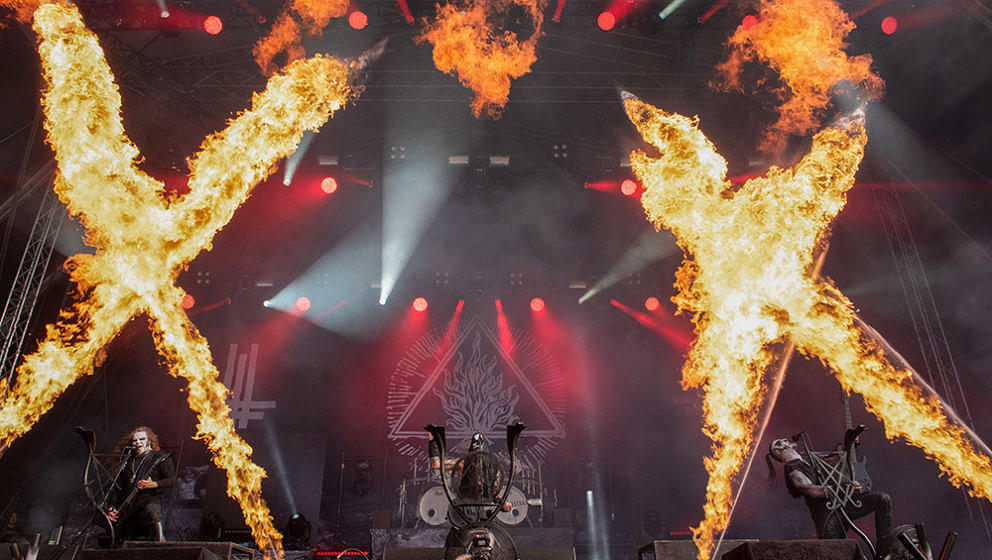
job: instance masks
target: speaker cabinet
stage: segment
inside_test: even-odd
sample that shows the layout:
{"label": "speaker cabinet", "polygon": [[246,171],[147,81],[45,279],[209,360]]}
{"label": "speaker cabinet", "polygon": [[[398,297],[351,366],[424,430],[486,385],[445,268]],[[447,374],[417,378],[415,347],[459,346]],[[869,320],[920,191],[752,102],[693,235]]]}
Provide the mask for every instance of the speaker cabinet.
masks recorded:
{"label": "speaker cabinet", "polygon": [[185,542],[166,542],[144,541],[125,541],[123,545],[123,549],[160,549],[183,548],[200,548],[205,549],[221,560],[230,560],[232,556],[239,557],[246,557],[250,558],[254,556],[255,551],[248,547],[234,543],[219,541]]}
{"label": "speaker cabinet", "polygon": [[150,547],[123,549],[85,549],[81,551],[79,556],[80,560],[220,560],[216,555],[204,548],[197,546],[177,547]]}
{"label": "speaker cabinet", "polygon": [[[444,547],[423,548],[405,547],[390,548],[388,547],[383,550],[383,560],[444,560]],[[517,549],[517,553],[520,560],[575,560],[574,547],[526,547]]]}
{"label": "speaker cabinet", "polygon": [[740,545],[722,556],[722,560],[865,560],[856,540],[808,540],[749,542]]}
{"label": "speaker cabinet", "polygon": [[[656,540],[638,549],[638,560],[696,560],[698,552],[693,540]],[[724,539],[721,544],[714,558],[720,558],[720,555],[727,552],[741,544],[749,541]]]}

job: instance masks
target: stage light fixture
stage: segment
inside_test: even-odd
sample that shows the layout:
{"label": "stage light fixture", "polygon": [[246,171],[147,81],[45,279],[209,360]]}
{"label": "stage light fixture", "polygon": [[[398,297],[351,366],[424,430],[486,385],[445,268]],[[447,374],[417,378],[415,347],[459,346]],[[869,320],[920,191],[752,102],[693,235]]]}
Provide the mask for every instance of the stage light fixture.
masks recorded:
{"label": "stage light fixture", "polygon": [[338,183],[336,179],[331,176],[327,176],[322,179],[320,185],[322,191],[327,194],[331,194],[335,192],[338,187]]}
{"label": "stage light fixture", "polygon": [[621,193],[627,196],[633,196],[637,191],[637,182],[631,179],[626,179],[621,182],[620,189]]}
{"label": "stage light fixture", "polygon": [[195,298],[189,294],[185,294],[182,300],[182,308],[188,310],[194,307],[195,303]]}
{"label": "stage light fixture", "polygon": [[898,26],[898,22],[896,18],[891,16],[887,16],[882,20],[881,25],[881,29],[884,34],[889,35],[893,34],[897,30]]}
{"label": "stage light fixture", "polygon": [[599,15],[597,19],[597,23],[600,29],[604,31],[609,31],[615,26],[616,22],[616,18],[614,14],[608,11],[604,11]]}
{"label": "stage light fixture", "polygon": [[299,297],[296,301],[295,305],[297,310],[301,312],[305,312],[310,309],[311,305],[310,300],[306,297]]}
{"label": "stage light fixture", "polygon": [[262,305],[263,307],[268,308],[272,305],[270,300],[263,300]]}
{"label": "stage light fixture", "polygon": [[531,310],[535,312],[542,312],[545,308],[545,303],[543,299],[538,297],[536,297],[531,300],[530,305]]}
{"label": "stage light fixture", "polygon": [[360,10],[353,10],[348,16],[348,23],[353,29],[360,30],[366,27],[368,22],[368,18],[366,14]]}
{"label": "stage light fixture", "polygon": [[660,302],[657,298],[652,296],[646,299],[644,304],[645,308],[649,311],[656,311],[660,306]]}
{"label": "stage light fixture", "polygon": [[221,19],[216,16],[212,15],[205,18],[202,25],[205,32],[212,35],[218,35],[223,29],[223,23]]}
{"label": "stage light fixture", "polygon": [[415,311],[421,312],[425,311],[428,307],[428,302],[426,298],[422,297],[417,297],[412,301],[412,306]]}

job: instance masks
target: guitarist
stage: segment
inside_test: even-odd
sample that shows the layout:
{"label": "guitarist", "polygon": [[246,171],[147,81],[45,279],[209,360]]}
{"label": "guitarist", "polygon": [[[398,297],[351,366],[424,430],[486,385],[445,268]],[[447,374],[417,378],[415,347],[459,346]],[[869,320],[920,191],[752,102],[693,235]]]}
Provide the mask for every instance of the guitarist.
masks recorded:
{"label": "guitarist", "polygon": [[[829,512],[827,505],[828,499],[827,488],[818,481],[816,470],[810,462],[800,454],[795,443],[789,439],[782,438],[772,441],[765,461],[769,469],[768,482],[774,482],[776,472],[772,460],[784,463],[784,475],[788,491],[793,498],[803,497],[809,510],[819,539],[843,539],[847,537],[848,527],[839,512]],[[874,491],[866,491],[855,481],[855,497],[860,503],[860,508],[849,505],[843,508],[851,520],[855,520],[874,512],[876,540],[887,535],[892,525],[892,498],[886,493]]]}
{"label": "guitarist", "polygon": [[119,488],[110,502],[112,506],[107,513],[107,518],[116,525],[116,541],[121,542],[138,538],[147,538],[164,542],[162,506],[162,497],[166,489],[172,487],[176,479],[176,469],[168,453],[160,449],[158,438],[154,431],[146,426],[139,426],[130,431],[118,444],[114,452],[121,455],[122,469],[116,481]]}

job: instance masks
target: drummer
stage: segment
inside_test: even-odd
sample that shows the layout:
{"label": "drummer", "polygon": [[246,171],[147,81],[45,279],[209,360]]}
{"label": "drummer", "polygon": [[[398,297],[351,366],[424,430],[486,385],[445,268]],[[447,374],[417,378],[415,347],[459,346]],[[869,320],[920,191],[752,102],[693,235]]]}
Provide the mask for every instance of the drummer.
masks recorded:
{"label": "drummer", "polygon": [[[503,474],[497,459],[486,451],[487,442],[481,433],[475,432],[472,437],[467,454],[461,460],[449,459],[444,460],[443,467],[445,471],[455,471],[459,481],[457,492],[456,505],[465,504],[459,509],[473,522],[485,521],[493,506],[481,504],[496,504],[499,498],[498,494],[503,482]],[[431,469],[442,470],[442,460],[438,444],[429,433],[429,457]],[[512,510],[510,501],[504,501],[500,509],[505,512]],[[449,511],[449,521],[453,520]]]}

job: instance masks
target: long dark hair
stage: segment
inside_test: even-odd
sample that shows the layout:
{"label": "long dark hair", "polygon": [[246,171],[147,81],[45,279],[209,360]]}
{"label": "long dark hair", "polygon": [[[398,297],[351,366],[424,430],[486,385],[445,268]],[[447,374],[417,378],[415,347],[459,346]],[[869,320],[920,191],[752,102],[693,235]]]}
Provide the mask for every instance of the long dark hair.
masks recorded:
{"label": "long dark hair", "polygon": [[150,449],[156,451],[160,450],[159,440],[157,435],[149,426],[138,426],[129,431],[123,438],[118,441],[113,451],[114,454],[118,455],[122,453],[125,447],[129,446],[131,440],[135,433],[142,431],[146,432],[149,442]]}

